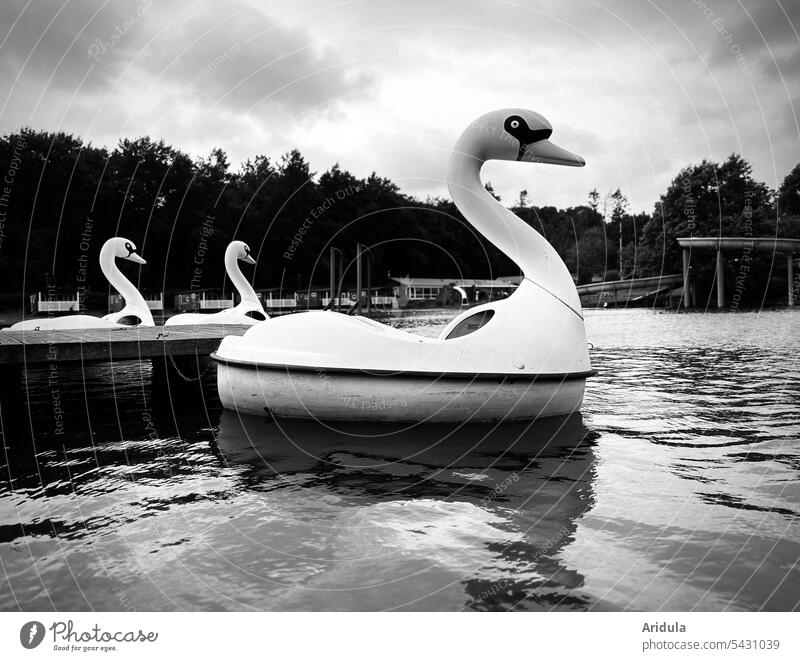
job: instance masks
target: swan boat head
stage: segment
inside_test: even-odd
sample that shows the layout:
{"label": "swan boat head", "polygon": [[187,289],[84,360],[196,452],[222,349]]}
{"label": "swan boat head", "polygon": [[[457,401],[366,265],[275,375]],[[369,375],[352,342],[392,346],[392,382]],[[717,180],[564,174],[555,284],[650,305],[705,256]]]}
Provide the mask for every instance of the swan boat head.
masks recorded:
{"label": "swan boat head", "polygon": [[110,325],[129,326],[155,326],[151,311],[143,297],[136,287],[125,277],[116,265],[116,259],[121,259],[141,265],[148,263],[138,254],[136,246],[131,240],[123,237],[115,237],[106,241],[100,251],[100,265],[102,271],[111,285],[121,294],[125,301],[125,305],[121,311],[104,316],[102,320]]}
{"label": "swan boat head", "polygon": [[256,260],[252,257],[250,249],[248,245],[242,241],[237,240],[231,242],[226,249],[226,258],[230,255],[236,259],[251,265],[256,265]]}
{"label": "swan boat head", "polygon": [[513,108],[493,111],[478,118],[463,132],[454,149],[454,154],[462,154],[481,161],[498,160],[538,163],[579,167],[585,165],[585,159],[556,145],[550,139],[554,129],[549,121],[540,114],[533,111]]}
{"label": "swan boat head", "polygon": [[115,237],[108,240],[101,249],[101,261],[104,255],[127,260],[142,265],[148,264],[137,252],[137,248],[133,242],[123,237]]}
{"label": "swan boat head", "polygon": [[365,318],[324,311],[283,316],[251,328],[241,337],[226,337],[213,357],[219,362],[218,385],[223,406],[243,412],[288,417],[384,421],[500,421],[566,414],[579,410],[587,377],[592,375],[581,305],[573,278],[560,256],[541,234],[497,201],[485,188],[479,175],[485,161],[494,160],[581,167],[586,161],[549,140],[554,128],[540,113],[516,108],[489,112],[471,123],[457,141],[448,164],[447,183],[454,202],[469,223],[518,266],[524,277],[512,296],[465,310],[446,326],[437,338],[424,338]]}

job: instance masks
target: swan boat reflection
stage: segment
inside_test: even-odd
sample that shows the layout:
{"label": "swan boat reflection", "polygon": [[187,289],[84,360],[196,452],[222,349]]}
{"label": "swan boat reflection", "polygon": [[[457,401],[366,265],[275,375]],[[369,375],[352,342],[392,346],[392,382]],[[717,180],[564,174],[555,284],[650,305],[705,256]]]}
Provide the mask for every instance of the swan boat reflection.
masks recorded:
{"label": "swan boat reflection", "polygon": [[[387,589],[395,590],[394,600],[417,599],[424,581],[403,581],[413,571],[454,581],[467,609],[585,608],[594,603],[579,592],[584,578],[563,556],[575,537],[578,520],[594,505],[594,436],[585,429],[580,414],[502,425],[381,425],[344,423],[335,426],[297,421],[269,422],[223,410],[215,443],[221,461],[234,472],[263,507],[274,508],[277,495],[295,494],[289,501],[281,501],[286,515],[283,527],[308,526],[309,541],[321,534],[325,547],[334,546],[334,557],[343,559],[303,588],[280,594],[274,608],[348,608],[369,608],[370,595],[385,602]],[[323,514],[312,522],[296,520],[294,501],[317,501]],[[282,547],[282,534],[268,539],[272,551],[303,554],[313,551]],[[370,586],[379,574],[384,587]],[[386,563],[386,553],[399,562]]]}

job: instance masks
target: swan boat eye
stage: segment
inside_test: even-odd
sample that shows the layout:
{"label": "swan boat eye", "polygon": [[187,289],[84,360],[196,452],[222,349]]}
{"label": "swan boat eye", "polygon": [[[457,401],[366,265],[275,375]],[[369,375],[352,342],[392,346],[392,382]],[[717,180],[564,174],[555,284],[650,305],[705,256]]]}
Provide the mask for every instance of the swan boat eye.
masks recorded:
{"label": "swan boat eye", "polygon": [[518,161],[522,159],[529,145],[549,138],[552,133],[552,129],[547,128],[537,129],[530,128],[523,118],[515,115],[507,118],[504,125],[505,129],[508,133],[519,141],[519,146],[517,158]]}
{"label": "swan boat eye", "polygon": [[128,256],[129,256],[136,251],[130,242],[126,242],[125,245],[125,249],[128,250]]}

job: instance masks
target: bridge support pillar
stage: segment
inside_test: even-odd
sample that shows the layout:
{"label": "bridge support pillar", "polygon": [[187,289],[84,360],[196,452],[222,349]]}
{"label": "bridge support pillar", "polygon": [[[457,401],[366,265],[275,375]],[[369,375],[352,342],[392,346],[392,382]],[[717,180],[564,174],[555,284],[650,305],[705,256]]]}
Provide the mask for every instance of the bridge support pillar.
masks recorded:
{"label": "bridge support pillar", "polygon": [[794,282],[793,261],[794,255],[790,252],[787,256],[787,265],[788,287],[788,306],[792,308],[795,304],[794,289]]}
{"label": "bridge support pillar", "polygon": [[359,243],[356,244],[356,285],[357,293],[356,314],[361,315],[362,311],[362,298],[361,294],[362,282],[362,245]]}
{"label": "bridge support pillar", "polygon": [[717,303],[717,308],[724,308],[725,304],[724,273],[724,258],[722,249],[717,249],[716,270]]}
{"label": "bridge support pillar", "polygon": [[689,261],[690,249],[687,247],[682,250],[683,262],[683,303],[685,309],[691,307],[689,273]]}

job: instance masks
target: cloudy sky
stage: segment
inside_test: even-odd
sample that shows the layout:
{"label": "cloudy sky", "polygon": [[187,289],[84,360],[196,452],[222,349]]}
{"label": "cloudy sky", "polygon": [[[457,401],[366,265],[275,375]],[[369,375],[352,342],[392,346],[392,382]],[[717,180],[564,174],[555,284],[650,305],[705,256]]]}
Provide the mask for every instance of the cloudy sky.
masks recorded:
{"label": "cloudy sky", "polygon": [[402,0],[187,1],[143,0],[122,2],[2,0],[0,11],[0,132],[7,133],[23,126],[76,133],[95,144],[114,146],[120,137],[157,136],[194,155],[205,155],[215,146],[227,151],[234,166],[259,152],[274,157],[296,146],[320,173],[336,161],[362,177],[374,170],[417,196],[442,195],[447,154],[461,131],[474,118],[494,108],[519,106],[542,112],[554,126],[553,140],[587,159],[585,169],[507,163],[486,165],[485,174],[508,203],[525,187],[536,204],[574,205],[585,201],[587,190],[623,188],[635,210],[649,210],[682,165],[739,151],[753,164],[756,176],[775,188],[799,160],[800,3],[792,0],[570,0]]}

